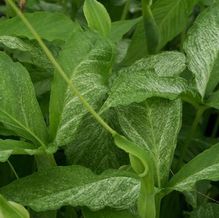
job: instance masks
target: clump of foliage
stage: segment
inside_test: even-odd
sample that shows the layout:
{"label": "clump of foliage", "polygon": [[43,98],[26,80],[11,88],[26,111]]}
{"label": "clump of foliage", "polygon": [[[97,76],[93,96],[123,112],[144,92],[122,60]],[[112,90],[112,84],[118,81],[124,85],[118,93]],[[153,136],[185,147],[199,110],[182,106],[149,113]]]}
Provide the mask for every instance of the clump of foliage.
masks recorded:
{"label": "clump of foliage", "polygon": [[219,3],[213,0],[153,0],[117,0],[101,1],[91,0],[39,1],[35,0],[14,2],[10,0],[6,0],[6,5],[1,6],[2,16],[0,23],[0,203],[0,217],[5,218],[163,218],[215,218],[219,216],[219,208],[217,201],[219,190],[219,144],[217,143],[219,118],[218,114],[219,104]]}

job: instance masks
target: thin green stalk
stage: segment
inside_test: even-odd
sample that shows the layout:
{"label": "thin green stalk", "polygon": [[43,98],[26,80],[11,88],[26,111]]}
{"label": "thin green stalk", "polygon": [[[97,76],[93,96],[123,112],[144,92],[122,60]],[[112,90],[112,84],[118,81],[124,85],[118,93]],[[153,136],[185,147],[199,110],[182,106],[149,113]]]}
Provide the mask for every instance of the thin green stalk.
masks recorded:
{"label": "thin green stalk", "polygon": [[179,154],[180,155],[177,167],[177,170],[180,169],[183,163],[183,161],[185,157],[187,150],[196,131],[198,125],[202,116],[206,109],[206,107],[204,106],[202,106],[197,110],[196,115],[194,120],[190,131],[189,132],[184,145],[182,147]]}
{"label": "thin green stalk", "polygon": [[115,135],[116,132],[105,122],[91,106],[83,96],[81,96],[78,90],[74,85],[72,81],[68,78],[66,74],[62,68],[56,60],[51,52],[47,47],[39,35],[30,23],[22,13],[17,7],[12,0],[6,0],[16,13],[21,19],[26,26],[27,27],[38,42],[40,46],[47,56],[57,71],[64,80],[69,86],[70,89],[74,95],[76,95],[84,106],[103,127],[109,132],[113,135]]}
{"label": "thin green stalk", "polygon": [[7,160],[7,162],[10,168],[14,175],[15,175],[16,179],[19,179],[19,177],[15,169],[9,160]]}
{"label": "thin green stalk", "polygon": [[126,0],[128,1],[126,2],[122,13],[121,20],[125,20],[129,11],[130,5],[130,0]]}

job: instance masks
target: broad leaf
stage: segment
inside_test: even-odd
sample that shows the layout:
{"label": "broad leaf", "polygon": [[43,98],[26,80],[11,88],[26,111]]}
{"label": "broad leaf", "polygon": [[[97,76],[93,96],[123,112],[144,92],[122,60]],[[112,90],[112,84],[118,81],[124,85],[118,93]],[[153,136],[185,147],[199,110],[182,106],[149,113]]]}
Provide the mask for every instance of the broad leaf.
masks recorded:
{"label": "broad leaf", "polygon": [[215,4],[215,5],[203,12],[197,19],[190,30],[186,41],[184,44],[184,49],[187,55],[188,59],[188,66],[189,68],[195,76],[196,85],[198,90],[202,97],[204,97],[211,73],[218,59],[219,47],[219,4]]}
{"label": "broad leaf", "polygon": [[219,217],[219,205],[214,203],[207,203],[202,205],[198,208],[192,212],[190,214],[190,218],[215,218]]}
{"label": "broad leaf", "polygon": [[178,76],[185,68],[185,57],[181,53],[173,52],[165,52],[158,55],[152,56],[146,59],[141,59],[131,66],[120,70],[119,74],[114,81],[108,98],[104,105],[103,109],[114,107],[120,105],[126,105],[130,104],[134,102],[142,102],[148,98],[156,96],[161,97],[167,98],[172,100],[175,99],[186,90],[187,85],[185,80]]}
{"label": "broad leaf", "polygon": [[106,208],[102,210],[94,212],[95,211],[90,211],[89,209],[85,208],[81,211],[83,211],[84,218],[104,218],[102,217],[107,218],[138,218],[138,216],[133,215],[130,211],[126,210],[117,210],[109,208]]}
{"label": "broad leaf", "polygon": [[83,8],[84,13],[89,27],[97,31],[105,36],[109,35],[109,34],[111,30],[111,20],[109,15],[107,11],[103,5],[99,2],[96,0],[85,0]]}
{"label": "broad leaf", "polygon": [[[32,13],[26,13],[25,15],[32,25],[42,38],[47,40],[49,41],[58,40],[62,40],[64,41],[69,38],[73,32],[78,31],[79,31],[80,28],[78,24],[74,23],[67,17],[62,14],[54,12],[53,13],[47,12],[36,12]],[[32,34],[27,28],[20,18],[19,17],[15,17],[7,20],[1,20],[0,23],[0,35],[17,36],[30,38],[28,39],[34,39],[33,35]]]}
{"label": "broad leaf", "polygon": [[165,44],[171,40],[177,35],[184,30],[185,30],[187,25],[189,16],[192,12],[193,9],[195,5],[199,0],[174,0],[176,1],[168,0],[159,0],[153,5],[153,9],[152,9],[155,19],[160,31],[160,36],[161,38],[159,48],[162,48]]}
{"label": "broad leaf", "polygon": [[[189,16],[194,6],[199,0],[174,0],[176,1],[169,0],[157,0],[152,6],[152,12],[160,33],[160,41],[158,49],[161,49],[165,44],[171,40],[186,28]],[[131,41],[130,46],[128,50],[127,55],[124,61],[124,64],[129,64],[135,61],[140,58],[147,56],[147,46],[145,38],[143,21],[140,21],[136,29]]]}
{"label": "broad leaf", "polygon": [[86,206],[93,210],[100,210],[107,206],[119,209],[126,209],[135,205],[138,196],[140,185],[139,187],[139,182],[136,178],[130,177],[130,174],[126,172],[114,171],[109,171],[98,176],[92,173],[89,169],[80,166],[71,166],[50,168],[48,171],[39,172],[13,182],[10,184],[0,189],[0,192],[9,199],[15,201],[31,208],[36,211],[55,210],[65,205],[78,206]]}
{"label": "broad leaf", "polygon": [[171,180],[168,186],[171,190],[172,189],[180,191],[191,191],[193,188],[196,182],[202,180],[206,180],[217,181],[219,178],[219,158],[218,154],[219,150],[219,144],[216,144],[195,157],[194,159],[189,162],[179,170]]}
{"label": "broad leaf", "polygon": [[27,71],[21,64],[13,62],[6,54],[0,53],[0,106],[1,104],[0,113],[0,122],[2,122],[4,126],[13,131],[17,134],[25,138],[30,140],[39,146],[45,145],[47,142],[47,131],[45,123],[37,101],[35,95],[34,89]]}
{"label": "broad leaf", "polygon": [[[87,167],[98,173],[110,168],[119,168],[120,166],[128,163],[128,159],[124,153],[117,148],[112,137],[110,133],[109,133],[101,126],[88,114],[82,121],[77,130],[73,136],[74,140],[65,149],[65,153],[69,164],[79,164]],[[113,128],[113,122],[115,118],[115,113],[113,113],[104,115],[104,120],[108,122]]]}
{"label": "broad leaf", "polygon": [[[72,36],[60,54],[59,62],[62,66],[69,77],[80,92],[94,108],[98,107],[105,96],[107,91],[106,82],[110,71],[113,53],[111,44],[109,42],[95,34],[90,32],[86,32],[82,33],[78,32]],[[74,133],[83,117],[87,112],[82,105],[78,98],[72,94],[67,85],[59,75],[56,73],[52,85],[50,107],[50,128],[52,137],[58,145],[65,145],[72,142]]]}
{"label": "broad leaf", "polygon": [[30,217],[28,211],[21,205],[14,202],[8,201],[1,195],[0,196],[0,217],[5,218],[28,218]]}
{"label": "broad leaf", "polygon": [[21,141],[11,140],[4,140],[0,139],[0,162],[3,162],[7,161],[10,156],[10,155],[15,154],[27,154],[32,155],[40,152],[40,150],[37,150],[35,146],[29,143]]}
{"label": "broad leaf", "polygon": [[181,100],[172,101],[158,98],[152,98],[140,104],[132,104],[127,107],[121,107],[117,109],[118,114],[119,122],[124,133],[128,137],[135,143],[144,146],[145,150],[150,150],[153,156],[154,161],[157,168],[158,184],[163,185],[167,182],[175,148],[176,146],[177,137],[179,130],[181,126]]}

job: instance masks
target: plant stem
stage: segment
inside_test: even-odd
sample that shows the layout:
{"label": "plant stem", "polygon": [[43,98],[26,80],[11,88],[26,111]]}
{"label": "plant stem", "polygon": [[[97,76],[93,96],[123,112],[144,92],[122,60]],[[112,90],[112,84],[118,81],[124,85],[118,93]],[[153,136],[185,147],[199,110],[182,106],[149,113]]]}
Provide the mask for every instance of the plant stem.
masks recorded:
{"label": "plant stem", "polygon": [[9,166],[11,169],[11,170],[15,176],[17,180],[18,178],[19,180],[19,177],[15,169],[9,160],[7,160],[7,162]]}
{"label": "plant stem", "polygon": [[121,18],[120,20],[125,20],[129,11],[130,4],[130,0],[126,0],[128,1],[125,3]]}
{"label": "plant stem", "polygon": [[78,90],[74,85],[73,83],[68,77],[62,68],[56,60],[51,52],[47,47],[39,35],[30,23],[22,13],[17,7],[12,0],[6,0],[16,13],[21,19],[26,26],[30,31],[37,41],[42,49],[45,53],[55,68],[56,70],[68,85],[73,94],[76,95],[84,106],[103,127],[109,132],[113,135],[117,132],[111,128],[99,115],[91,106],[83,96],[81,96]]}
{"label": "plant stem", "polygon": [[197,110],[195,118],[192,125],[191,129],[188,133],[188,135],[186,139],[185,144],[183,145],[181,150],[180,151],[180,156],[177,167],[177,170],[180,169],[183,163],[183,161],[185,157],[187,150],[193,137],[195,133],[200,120],[203,114],[207,107],[203,106],[202,106]]}
{"label": "plant stem", "polygon": [[153,176],[150,169],[149,172],[146,176],[141,179],[141,188],[139,197],[138,202],[138,212],[141,218],[156,218],[156,213],[157,207],[156,209],[155,193],[153,177]]}

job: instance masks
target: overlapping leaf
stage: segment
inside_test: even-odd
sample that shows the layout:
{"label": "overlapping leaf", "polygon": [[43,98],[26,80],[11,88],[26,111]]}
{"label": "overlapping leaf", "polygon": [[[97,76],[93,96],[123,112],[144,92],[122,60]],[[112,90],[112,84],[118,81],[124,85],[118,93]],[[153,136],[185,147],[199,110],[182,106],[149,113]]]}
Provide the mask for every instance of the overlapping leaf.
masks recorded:
{"label": "overlapping leaf", "polygon": [[[113,53],[111,44],[100,36],[90,32],[86,32],[82,33],[78,32],[71,37],[71,38],[67,43],[60,55],[59,60],[60,63],[69,77],[80,92],[94,108],[97,108],[105,96],[107,91],[106,82],[109,76]],[[50,128],[52,137],[58,145],[64,145],[72,142],[74,133],[83,117],[87,112],[82,105],[77,96],[73,96],[67,85],[59,75],[55,74],[54,80],[52,86],[50,106],[50,120],[51,128]]]}
{"label": "overlapping leaf", "polygon": [[45,145],[47,142],[47,131],[45,123],[37,101],[35,95],[34,89],[27,71],[21,64],[13,62],[8,56],[3,53],[0,53],[0,112],[0,120],[4,125],[4,126],[13,131],[18,135],[30,140],[39,146]]}
{"label": "overlapping leaf", "polygon": [[219,150],[219,144],[217,144],[198,155],[192,160],[179,170],[179,171],[171,180],[168,186],[172,189],[180,191],[191,191],[193,188],[196,182],[202,180],[208,180],[217,181],[219,178],[219,158],[218,154]]}
{"label": "overlapping leaf", "polygon": [[108,98],[104,105],[103,110],[110,107],[114,107],[120,105],[126,105],[130,104],[134,102],[141,102],[149,98],[154,96],[163,97],[169,99],[175,99],[181,94],[186,91],[187,86],[187,82],[182,78],[178,76],[185,68],[185,58],[183,54],[176,52],[166,52],[153,56],[146,59],[141,59],[131,66],[123,69],[120,71],[118,77],[114,81]]}
{"label": "overlapping leaf", "polygon": [[39,150],[37,150],[35,146],[29,143],[21,141],[11,140],[4,140],[0,139],[0,162],[3,162],[7,161],[10,156],[10,155],[15,154],[27,154],[31,155],[36,154],[41,151]]}
{"label": "overlapping leaf", "polygon": [[47,171],[36,173],[30,176],[18,180],[0,189],[0,193],[9,199],[30,207],[36,211],[55,210],[65,205],[78,206],[86,206],[93,210],[97,210],[102,209],[107,206],[119,209],[127,209],[135,205],[138,195],[140,187],[139,182],[136,178],[130,177],[130,174],[126,172],[114,171],[109,171],[98,176],[92,173],[89,169],[80,166],[76,166],[61,167],[56,167]]}
{"label": "overlapping leaf", "polygon": [[188,59],[188,66],[189,68],[195,76],[196,86],[197,84],[197,89],[203,98],[205,95],[206,89],[213,69],[218,60],[219,46],[219,4],[215,4],[215,5],[208,9],[199,16],[193,25],[188,34],[187,40],[184,45],[184,49],[187,55]]}
{"label": "overlapping leaf", "polygon": [[[69,38],[73,32],[78,31],[80,28],[78,24],[72,22],[71,19],[60,13],[52,12],[54,13],[48,12],[35,12],[33,13],[26,13],[25,15],[32,25],[42,38],[47,40],[49,41],[58,40],[62,40],[64,41]],[[15,17],[10,19],[0,21],[0,35],[17,36],[30,38],[28,39],[34,39],[34,37],[19,17]]]}
{"label": "overlapping leaf", "polygon": [[200,207],[193,211],[190,215],[191,218],[215,218],[219,217],[219,205],[214,203],[207,203],[200,206]]}
{"label": "overlapping leaf", "polygon": [[154,158],[155,164],[157,168],[158,182],[161,186],[167,181],[169,174],[170,167],[172,162],[174,152],[176,145],[177,137],[179,130],[181,126],[181,104],[180,100],[171,101],[163,99],[157,98],[151,98],[140,104],[132,104],[127,107],[122,107],[118,108],[118,114],[119,122],[124,133],[133,141],[137,144],[144,146],[145,150],[150,150]]}

